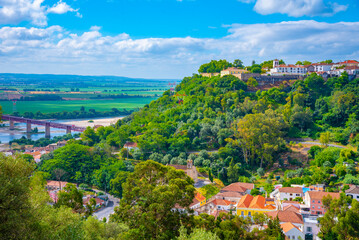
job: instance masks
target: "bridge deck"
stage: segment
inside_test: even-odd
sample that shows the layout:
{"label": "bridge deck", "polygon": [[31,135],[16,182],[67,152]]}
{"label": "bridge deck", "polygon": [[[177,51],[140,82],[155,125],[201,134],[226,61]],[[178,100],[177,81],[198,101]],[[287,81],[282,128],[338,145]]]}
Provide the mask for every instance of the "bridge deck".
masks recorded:
{"label": "bridge deck", "polygon": [[66,129],[70,128],[73,131],[83,132],[86,128],[84,127],[79,127],[74,125],[70,125],[53,122],[48,121],[36,120],[27,118],[19,117],[8,115],[2,115],[2,120],[12,120],[15,122],[27,123],[30,122],[31,124],[44,126],[48,126],[54,128]]}

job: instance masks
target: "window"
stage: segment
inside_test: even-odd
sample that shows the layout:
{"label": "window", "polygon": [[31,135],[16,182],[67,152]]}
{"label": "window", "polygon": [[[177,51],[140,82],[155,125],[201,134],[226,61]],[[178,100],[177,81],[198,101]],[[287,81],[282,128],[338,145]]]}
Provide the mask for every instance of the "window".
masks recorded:
{"label": "window", "polygon": [[320,209],[320,206],[318,206],[318,209]]}
{"label": "window", "polygon": [[313,209],[316,207],[312,206],[312,210]]}
{"label": "window", "polygon": [[251,212],[249,210],[248,215],[249,216],[251,216]]}
{"label": "window", "polygon": [[314,203],[315,203],[315,200],[311,201]]}
{"label": "window", "polygon": [[318,199],[318,203],[321,203],[320,199],[319,201]]}
{"label": "window", "polygon": [[307,227],[307,232],[312,232],[312,227]]}
{"label": "window", "polygon": [[244,211],[241,211],[241,216],[244,216]]}

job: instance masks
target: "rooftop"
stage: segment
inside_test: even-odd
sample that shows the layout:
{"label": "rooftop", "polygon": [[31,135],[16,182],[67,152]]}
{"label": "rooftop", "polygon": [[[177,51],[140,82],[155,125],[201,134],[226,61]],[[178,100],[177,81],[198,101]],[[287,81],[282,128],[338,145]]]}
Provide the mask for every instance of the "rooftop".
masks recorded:
{"label": "rooftop", "polygon": [[278,217],[279,221],[282,222],[289,222],[294,223],[303,224],[303,218],[300,214],[293,211],[288,211],[278,210],[276,211],[275,211],[264,213],[268,216],[272,218]]}
{"label": "rooftop", "polygon": [[339,199],[340,197],[340,193],[329,192],[313,191],[309,191],[308,193],[311,199],[314,200],[312,199],[318,200],[322,200],[324,196],[328,196],[328,195],[335,199]]}
{"label": "rooftop", "polygon": [[303,194],[303,189],[300,187],[283,187],[278,189],[279,192],[292,193],[299,193]]}
{"label": "rooftop", "polygon": [[227,186],[222,189],[221,188],[221,192],[227,191],[228,192],[241,192],[243,193],[247,191],[248,190],[252,190],[254,188],[254,184],[253,183],[249,183],[235,182],[237,183],[233,183]]}
{"label": "rooftop", "polygon": [[281,223],[281,228],[282,228],[284,233],[286,233],[294,228],[298,229],[299,230],[296,226],[289,222],[287,222],[282,224]]}

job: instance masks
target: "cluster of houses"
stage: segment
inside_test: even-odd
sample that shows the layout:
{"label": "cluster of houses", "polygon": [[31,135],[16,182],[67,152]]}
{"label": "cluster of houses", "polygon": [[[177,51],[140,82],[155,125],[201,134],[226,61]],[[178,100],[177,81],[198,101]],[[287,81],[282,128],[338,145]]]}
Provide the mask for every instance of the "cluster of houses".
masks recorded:
{"label": "cluster of houses", "polygon": [[[301,239],[319,239],[317,236],[320,230],[318,224],[318,217],[325,215],[325,209],[323,205],[323,198],[329,195],[334,199],[340,198],[340,193],[326,192],[323,185],[318,185],[307,187],[299,185],[288,187],[282,187],[282,185],[276,185],[274,190],[268,198],[261,195],[253,196],[249,193],[255,188],[254,184],[237,182],[225,187],[216,195],[209,199],[207,199],[197,192],[190,207],[196,215],[206,213],[218,217],[221,212],[234,214],[245,218],[252,217],[257,213],[261,213],[266,215],[270,218],[278,218],[284,233],[288,239],[298,240]],[[351,196],[355,199],[359,199],[359,186],[351,185],[346,194]],[[264,228],[267,226],[252,226],[252,228]]]}
{"label": "cluster of houses", "polygon": [[359,73],[359,62],[355,60],[348,60],[336,63],[315,63],[308,65],[279,64],[279,60],[275,59],[273,62],[273,66],[270,70],[269,68],[265,69],[267,72],[262,74],[258,73],[250,73],[244,69],[240,69],[233,67],[228,68],[223,70],[219,73],[201,73],[202,76],[209,77],[220,75],[220,76],[231,75],[235,76],[244,81],[246,81],[251,77],[257,80],[260,85],[264,85],[268,83],[274,84],[276,82],[281,81],[285,81],[299,79],[303,79],[307,74],[316,73],[326,79],[330,77],[340,76],[343,72],[347,72],[350,79],[354,79]]}
{"label": "cluster of houses", "polygon": [[[23,154],[28,154],[32,156],[33,156],[35,162],[38,163],[41,161],[41,156],[45,154],[47,154],[57,149],[66,145],[67,141],[65,140],[61,141],[58,141],[60,142],[50,144],[44,147],[35,147],[32,145],[25,145]],[[19,151],[17,150],[11,149],[13,150],[3,150],[2,152],[7,156],[11,156],[15,154],[15,153]]]}
{"label": "cluster of houses", "polygon": [[[57,181],[47,181],[47,183],[46,188],[48,192],[51,199],[52,199],[53,203],[56,203],[58,199],[58,192],[62,190],[68,183],[69,182]],[[95,208],[100,208],[104,206],[107,206],[108,202],[108,197],[107,195],[103,195],[97,196],[94,194],[88,194],[83,196],[83,206],[86,207],[86,206],[92,198],[96,201],[96,205]]]}
{"label": "cluster of houses", "polygon": [[355,75],[359,74],[359,62],[355,60],[347,60],[342,62],[334,63],[316,63],[309,65],[296,65],[288,64],[290,65],[283,64],[279,64],[279,60],[275,59],[273,62],[273,68],[269,72],[270,75],[303,75],[314,72],[326,78],[329,76],[340,76],[344,71],[351,75]]}

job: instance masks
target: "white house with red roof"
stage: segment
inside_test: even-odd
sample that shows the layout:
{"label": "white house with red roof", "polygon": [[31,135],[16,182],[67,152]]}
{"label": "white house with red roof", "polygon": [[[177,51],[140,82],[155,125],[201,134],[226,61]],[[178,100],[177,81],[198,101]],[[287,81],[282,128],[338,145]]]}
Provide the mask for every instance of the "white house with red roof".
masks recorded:
{"label": "white house with red roof", "polygon": [[314,66],[314,71],[317,72],[326,72],[331,70],[333,65],[334,64],[324,63],[315,63],[311,65]]}
{"label": "white house with red roof", "polygon": [[246,194],[250,194],[251,190],[254,189],[254,185],[253,183],[249,183],[235,182],[237,183],[233,183],[225,187],[220,190],[220,193],[229,192],[236,192],[244,195]]}
{"label": "white house with red roof", "polygon": [[287,222],[282,224],[281,223],[281,227],[287,239],[294,240],[304,240],[305,238],[305,236],[303,232],[296,226],[289,222]]}

